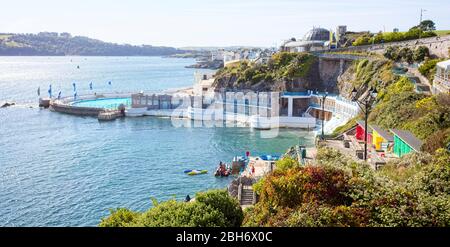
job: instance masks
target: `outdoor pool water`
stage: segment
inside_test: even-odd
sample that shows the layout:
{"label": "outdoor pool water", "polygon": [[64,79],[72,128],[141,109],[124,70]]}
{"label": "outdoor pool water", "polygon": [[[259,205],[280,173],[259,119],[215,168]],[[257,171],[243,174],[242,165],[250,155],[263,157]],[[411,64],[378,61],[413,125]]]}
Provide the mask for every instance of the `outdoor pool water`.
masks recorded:
{"label": "outdoor pool water", "polygon": [[116,109],[122,104],[126,106],[124,107],[130,107],[131,105],[131,98],[102,98],[104,99],[83,100],[76,101],[72,103],[73,106],[84,107],[104,108],[105,109]]}

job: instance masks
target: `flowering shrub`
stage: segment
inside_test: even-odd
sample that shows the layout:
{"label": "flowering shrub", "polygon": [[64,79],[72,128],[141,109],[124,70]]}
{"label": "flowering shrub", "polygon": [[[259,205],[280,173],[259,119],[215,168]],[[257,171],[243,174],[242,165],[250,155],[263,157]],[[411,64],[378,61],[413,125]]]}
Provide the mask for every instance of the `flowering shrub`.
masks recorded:
{"label": "flowering shrub", "polygon": [[252,208],[245,212],[244,226],[402,226],[450,226],[450,153],[442,149],[438,150],[433,156],[429,155],[422,157],[412,155],[403,160],[387,165],[379,171],[374,171],[365,165],[354,162],[349,158],[330,148],[320,148],[317,157],[319,164],[314,166],[296,167],[283,171],[278,171],[266,177],[260,186],[260,201]]}

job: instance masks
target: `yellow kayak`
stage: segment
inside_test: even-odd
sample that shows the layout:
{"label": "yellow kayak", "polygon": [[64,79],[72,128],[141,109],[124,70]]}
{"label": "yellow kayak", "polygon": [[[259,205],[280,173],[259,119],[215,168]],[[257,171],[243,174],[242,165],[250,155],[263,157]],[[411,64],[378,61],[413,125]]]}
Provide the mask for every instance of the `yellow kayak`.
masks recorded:
{"label": "yellow kayak", "polygon": [[205,170],[193,170],[187,173],[189,175],[196,175],[205,174],[209,171]]}

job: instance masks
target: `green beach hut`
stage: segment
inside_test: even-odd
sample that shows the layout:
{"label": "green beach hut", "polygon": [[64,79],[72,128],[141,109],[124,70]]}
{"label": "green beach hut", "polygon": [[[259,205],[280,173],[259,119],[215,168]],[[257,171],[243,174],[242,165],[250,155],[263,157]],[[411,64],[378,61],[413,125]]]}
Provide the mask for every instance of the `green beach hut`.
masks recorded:
{"label": "green beach hut", "polygon": [[394,154],[398,156],[399,157],[401,157],[412,152],[420,152],[422,144],[422,141],[415,137],[411,132],[403,130],[391,129],[392,134],[393,132],[394,138]]}

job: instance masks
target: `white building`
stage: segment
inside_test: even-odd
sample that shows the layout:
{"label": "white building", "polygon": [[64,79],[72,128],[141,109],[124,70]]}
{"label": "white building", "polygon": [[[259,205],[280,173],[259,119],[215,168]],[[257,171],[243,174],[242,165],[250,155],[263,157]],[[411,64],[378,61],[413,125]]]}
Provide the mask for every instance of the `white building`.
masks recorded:
{"label": "white building", "polygon": [[324,50],[329,48],[327,44],[329,44],[331,34],[329,30],[322,28],[313,28],[305,34],[303,38],[299,40],[293,38],[287,41],[284,41],[280,47],[280,51],[291,52],[302,52],[315,51]]}
{"label": "white building", "polygon": [[445,60],[447,61],[443,61],[436,64],[436,73],[433,82],[433,93],[450,93],[450,60]]}

